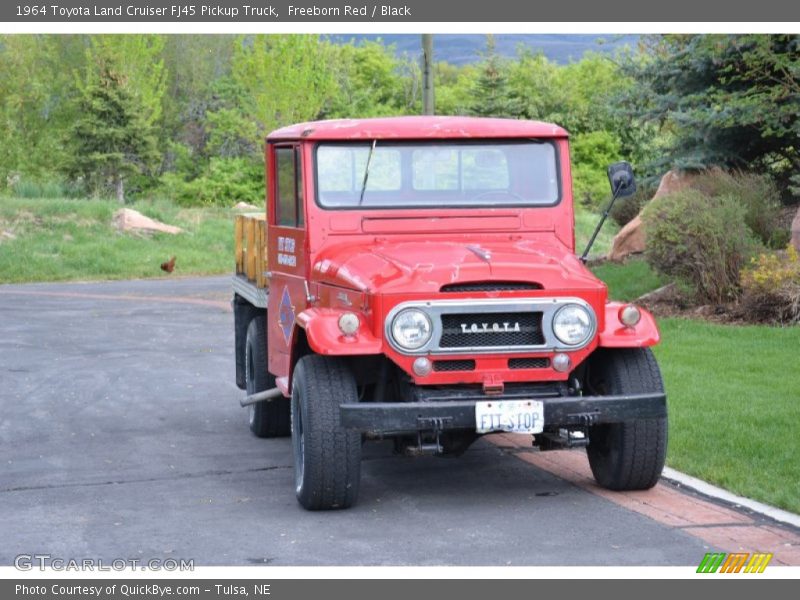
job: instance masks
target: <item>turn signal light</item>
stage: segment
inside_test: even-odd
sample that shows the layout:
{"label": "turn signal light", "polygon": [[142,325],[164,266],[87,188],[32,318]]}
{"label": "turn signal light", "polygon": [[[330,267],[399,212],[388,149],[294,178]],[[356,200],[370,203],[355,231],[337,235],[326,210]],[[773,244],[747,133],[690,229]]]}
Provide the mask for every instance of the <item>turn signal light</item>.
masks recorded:
{"label": "turn signal light", "polygon": [[339,317],[338,324],[340,331],[346,336],[354,336],[358,330],[360,322],[358,316],[355,314],[350,312],[346,312]]}
{"label": "turn signal light", "polygon": [[618,314],[620,322],[626,326],[631,328],[636,326],[639,322],[641,318],[641,311],[634,305],[628,304],[621,308]]}

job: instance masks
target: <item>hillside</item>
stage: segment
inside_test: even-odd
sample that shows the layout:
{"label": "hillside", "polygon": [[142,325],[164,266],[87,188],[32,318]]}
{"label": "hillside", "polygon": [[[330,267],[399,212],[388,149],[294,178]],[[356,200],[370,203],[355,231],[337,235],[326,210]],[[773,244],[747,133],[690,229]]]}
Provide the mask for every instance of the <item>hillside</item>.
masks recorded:
{"label": "hillside", "polygon": [[[515,57],[518,46],[525,46],[535,52],[541,50],[550,60],[563,64],[579,59],[588,51],[603,53],[612,53],[625,46],[634,47],[638,40],[638,35],[550,34],[511,34],[495,36],[497,50],[502,56]],[[457,65],[461,65],[479,61],[486,42],[486,36],[478,34],[436,34],[434,38],[434,52],[436,61],[444,61]],[[398,54],[418,55],[420,51],[420,36],[416,34],[369,34],[343,34],[329,36],[335,42],[346,43],[354,39],[357,43],[363,40],[382,40],[385,44],[394,46]]]}

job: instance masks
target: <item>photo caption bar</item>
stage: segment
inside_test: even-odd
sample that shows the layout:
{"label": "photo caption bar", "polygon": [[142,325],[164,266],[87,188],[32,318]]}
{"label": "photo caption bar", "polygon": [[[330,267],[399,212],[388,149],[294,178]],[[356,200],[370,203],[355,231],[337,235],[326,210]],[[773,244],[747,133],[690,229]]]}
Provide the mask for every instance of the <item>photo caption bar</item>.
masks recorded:
{"label": "photo caption bar", "polygon": [[635,0],[608,0],[601,3],[585,0],[562,3],[521,3],[516,0],[494,0],[490,6],[477,0],[463,0],[457,3],[433,2],[422,0],[406,0],[402,2],[338,2],[322,0],[275,0],[265,3],[230,0],[202,3],[183,3],[166,0],[146,0],[139,2],[68,0],[46,0],[3,3],[0,7],[0,21],[35,23],[74,22],[208,22],[212,21],[249,23],[264,22],[439,22],[511,22],[535,20],[541,22],[628,22],[651,21],[686,22],[787,22],[800,21],[800,4],[788,4],[780,0],[764,0],[756,4],[738,0],[726,3],[722,17],[717,3],[706,1],[679,0],[661,4],[644,4]]}

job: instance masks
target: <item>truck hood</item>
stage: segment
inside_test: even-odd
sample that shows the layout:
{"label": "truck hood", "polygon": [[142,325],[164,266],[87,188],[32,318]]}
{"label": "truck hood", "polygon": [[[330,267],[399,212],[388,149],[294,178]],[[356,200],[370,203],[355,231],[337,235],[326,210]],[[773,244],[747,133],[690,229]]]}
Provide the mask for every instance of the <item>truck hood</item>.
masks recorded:
{"label": "truck hood", "polygon": [[442,286],[455,283],[501,281],[535,282],[545,290],[599,291],[604,286],[580,261],[576,256],[551,236],[540,236],[543,238],[510,239],[475,241],[398,241],[370,239],[361,244],[349,240],[347,244],[329,246],[321,252],[312,267],[315,279],[319,282],[368,293],[397,294],[436,294]]}

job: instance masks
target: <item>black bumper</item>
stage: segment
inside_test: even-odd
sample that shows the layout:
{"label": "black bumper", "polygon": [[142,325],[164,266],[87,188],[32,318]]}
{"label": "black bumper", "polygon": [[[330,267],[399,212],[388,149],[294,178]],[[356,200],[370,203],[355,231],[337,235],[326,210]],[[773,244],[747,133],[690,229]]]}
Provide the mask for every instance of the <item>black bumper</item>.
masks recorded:
{"label": "black bumper", "polygon": [[[436,429],[442,430],[455,429],[472,429],[476,428],[475,406],[477,399],[398,403],[364,403],[339,405],[342,424],[345,428],[379,434],[406,433]],[[545,427],[556,426],[582,426],[605,423],[613,423],[639,419],[667,417],[666,396],[663,392],[644,394],[608,396],[570,396],[534,398],[543,402]],[[490,396],[483,400],[493,400]]]}

